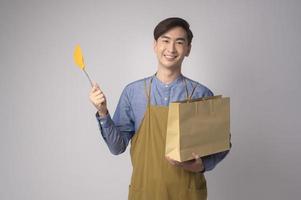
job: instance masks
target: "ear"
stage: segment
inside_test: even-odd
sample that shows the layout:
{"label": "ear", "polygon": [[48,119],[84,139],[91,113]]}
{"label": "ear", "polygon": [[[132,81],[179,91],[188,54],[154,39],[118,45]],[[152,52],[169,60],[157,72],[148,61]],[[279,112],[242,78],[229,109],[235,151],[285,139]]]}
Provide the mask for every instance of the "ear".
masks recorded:
{"label": "ear", "polygon": [[185,56],[188,57],[190,53],[192,45],[190,44],[188,47],[187,52]]}
{"label": "ear", "polygon": [[154,38],[153,45],[153,50],[156,51],[157,43],[157,42]]}

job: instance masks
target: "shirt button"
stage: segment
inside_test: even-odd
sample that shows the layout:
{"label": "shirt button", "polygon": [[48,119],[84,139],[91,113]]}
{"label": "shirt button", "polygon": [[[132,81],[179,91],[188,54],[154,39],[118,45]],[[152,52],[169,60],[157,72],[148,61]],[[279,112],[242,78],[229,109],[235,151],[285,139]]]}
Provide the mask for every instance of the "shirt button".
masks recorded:
{"label": "shirt button", "polygon": [[168,86],[169,85],[165,85],[166,89]]}
{"label": "shirt button", "polygon": [[103,121],[99,123],[102,125],[105,123]]}
{"label": "shirt button", "polygon": [[166,101],[169,99],[166,97],[163,99]]}

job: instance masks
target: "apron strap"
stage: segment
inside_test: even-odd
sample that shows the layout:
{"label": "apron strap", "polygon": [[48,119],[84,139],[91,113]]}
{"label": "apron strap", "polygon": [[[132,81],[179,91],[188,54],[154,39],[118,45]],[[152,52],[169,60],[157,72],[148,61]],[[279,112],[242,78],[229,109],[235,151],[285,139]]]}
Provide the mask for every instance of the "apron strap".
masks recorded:
{"label": "apron strap", "polygon": [[186,94],[186,101],[189,101],[187,102],[191,101],[192,97],[197,86],[197,83],[194,85],[192,91],[190,95],[189,95],[188,91],[187,82],[185,78],[183,76],[184,84],[185,82]]}
{"label": "apron strap", "polygon": [[144,82],[145,86],[145,91],[148,105],[150,105],[150,99],[151,87],[153,79],[153,77],[151,77],[150,82],[148,90],[147,87],[146,78]]}
{"label": "apron strap", "polygon": [[186,100],[188,100],[189,96],[188,90],[187,83],[186,79],[183,77],[183,82],[185,83],[186,95]]}
{"label": "apron strap", "polygon": [[197,86],[197,82],[195,85],[196,86],[194,86],[190,96],[189,97],[189,102],[191,100],[195,90]]}

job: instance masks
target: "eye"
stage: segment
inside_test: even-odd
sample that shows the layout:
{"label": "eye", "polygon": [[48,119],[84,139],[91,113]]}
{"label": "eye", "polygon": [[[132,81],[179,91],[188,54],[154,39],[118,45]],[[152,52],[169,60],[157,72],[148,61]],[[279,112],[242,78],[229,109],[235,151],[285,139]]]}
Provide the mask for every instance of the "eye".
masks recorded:
{"label": "eye", "polygon": [[169,41],[165,39],[161,41],[164,43],[168,43]]}
{"label": "eye", "polygon": [[182,45],[185,43],[182,41],[177,41],[177,44]]}

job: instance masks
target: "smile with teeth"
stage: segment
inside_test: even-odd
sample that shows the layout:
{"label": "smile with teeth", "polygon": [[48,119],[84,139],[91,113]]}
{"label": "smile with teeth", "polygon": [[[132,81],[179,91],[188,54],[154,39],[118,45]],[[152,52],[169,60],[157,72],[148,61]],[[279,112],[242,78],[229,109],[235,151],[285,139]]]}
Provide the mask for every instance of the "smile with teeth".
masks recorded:
{"label": "smile with teeth", "polygon": [[172,55],[164,55],[164,57],[166,57],[168,59],[174,59],[178,56]]}

